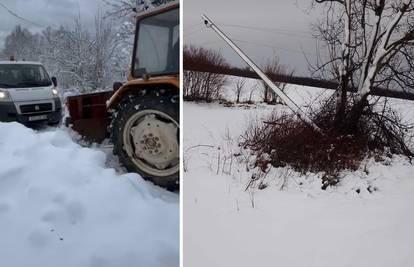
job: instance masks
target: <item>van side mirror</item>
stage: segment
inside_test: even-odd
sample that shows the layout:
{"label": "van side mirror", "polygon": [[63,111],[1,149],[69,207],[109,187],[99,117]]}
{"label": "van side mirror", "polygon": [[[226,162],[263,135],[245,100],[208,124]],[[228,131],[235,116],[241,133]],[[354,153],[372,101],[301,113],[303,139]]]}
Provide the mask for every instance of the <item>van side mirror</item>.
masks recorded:
{"label": "van side mirror", "polygon": [[57,87],[57,78],[56,77],[52,77],[51,79],[54,86],[55,87]]}
{"label": "van side mirror", "polygon": [[123,84],[120,82],[114,82],[113,85],[113,91],[115,92],[121,87],[122,87]]}

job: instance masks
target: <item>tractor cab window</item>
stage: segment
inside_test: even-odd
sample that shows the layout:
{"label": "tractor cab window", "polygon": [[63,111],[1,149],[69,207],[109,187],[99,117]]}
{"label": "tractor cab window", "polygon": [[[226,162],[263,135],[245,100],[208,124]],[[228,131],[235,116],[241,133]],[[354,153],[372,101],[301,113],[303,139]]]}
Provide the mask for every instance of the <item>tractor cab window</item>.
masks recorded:
{"label": "tractor cab window", "polygon": [[177,8],[169,11],[145,18],[139,21],[137,27],[137,34],[135,42],[135,53],[133,67],[133,77],[142,77],[143,74],[156,75],[174,74],[179,72],[179,9]]}

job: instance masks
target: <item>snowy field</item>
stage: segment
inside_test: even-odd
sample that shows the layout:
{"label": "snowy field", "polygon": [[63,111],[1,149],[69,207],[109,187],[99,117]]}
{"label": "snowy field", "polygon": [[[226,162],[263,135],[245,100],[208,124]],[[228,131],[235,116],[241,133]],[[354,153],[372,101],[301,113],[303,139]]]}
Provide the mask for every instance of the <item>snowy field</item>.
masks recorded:
{"label": "snowy field", "polygon": [[179,266],[179,198],[177,194],[168,192],[144,181],[138,174],[120,174],[107,165],[107,155],[98,149],[82,147],[72,140],[73,135],[65,128],[36,131],[27,128],[17,123],[0,123],[0,266],[15,267],[75,267],[86,267]]}
{"label": "snowy field", "polygon": [[[361,266],[405,267],[414,266],[414,167],[405,158],[397,157],[378,163],[367,160],[357,172],[344,172],[341,183],[336,187],[321,191],[321,181],[317,174],[301,175],[287,168],[273,168],[266,178],[268,187],[262,190],[255,188],[245,189],[255,171],[247,168],[244,160],[250,156],[244,152],[239,156],[238,139],[251,118],[262,119],[274,109],[283,109],[283,107],[263,105],[227,108],[217,104],[197,104],[184,102],[184,166],[186,170],[183,183],[184,197],[184,266],[210,267],[233,266],[241,267],[262,266],[316,267]],[[298,104],[305,105],[310,99],[333,92],[291,86],[287,92]],[[403,111],[407,119],[414,119],[414,102],[395,101],[395,105]]]}

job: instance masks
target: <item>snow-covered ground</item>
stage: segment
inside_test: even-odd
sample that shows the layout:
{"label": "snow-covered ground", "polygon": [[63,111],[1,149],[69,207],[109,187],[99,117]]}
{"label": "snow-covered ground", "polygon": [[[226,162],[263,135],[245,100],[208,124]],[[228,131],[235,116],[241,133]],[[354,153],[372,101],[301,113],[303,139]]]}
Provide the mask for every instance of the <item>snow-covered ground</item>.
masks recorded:
{"label": "snow-covered ground", "polygon": [[82,147],[72,140],[72,135],[68,129],[63,128],[35,131],[16,123],[0,123],[0,266],[15,267],[39,266],[44,267],[66,267],[82,266],[95,267],[166,266],[179,266],[179,199],[177,194],[168,192],[144,181],[138,174],[118,174],[115,169],[108,167],[106,154],[98,149]]}
{"label": "snow-covered ground", "polygon": [[[246,188],[254,172],[246,169],[245,158],[250,156],[247,152],[239,156],[238,139],[251,118],[263,118],[275,108],[282,110],[282,106],[269,106],[263,105],[227,108],[217,104],[204,104],[184,103],[184,166],[186,170],[183,178],[184,208],[183,234],[184,248],[184,266],[210,267],[229,266],[245,267],[258,266],[295,266],[300,267],[365,266],[414,266],[414,167],[404,157],[395,157],[380,163],[367,160],[361,170],[354,172],[344,172],[341,183],[336,188],[321,189],[321,181],[317,174],[301,175],[287,168],[272,169],[266,179],[268,187],[262,190],[252,187]],[[292,86],[286,92],[302,106],[311,98],[333,92]],[[414,119],[414,102],[394,101],[405,114],[407,119]]]}

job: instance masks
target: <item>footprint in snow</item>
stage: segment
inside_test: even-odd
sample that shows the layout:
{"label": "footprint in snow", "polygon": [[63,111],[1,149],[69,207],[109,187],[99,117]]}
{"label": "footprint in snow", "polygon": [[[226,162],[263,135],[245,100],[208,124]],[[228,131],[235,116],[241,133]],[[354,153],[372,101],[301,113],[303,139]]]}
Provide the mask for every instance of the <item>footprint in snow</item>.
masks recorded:
{"label": "footprint in snow", "polygon": [[65,208],[66,212],[68,215],[72,224],[74,224],[83,220],[85,216],[85,209],[81,202],[79,201],[73,201],[69,203],[68,203]]}
{"label": "footprint in snow", "polygon": [[110,266],[110,265],[106,259],[102,257],[94,256],[90,259],[90,267],[105,267]]}
{"label": "footprint in snow", "polygon": [[67,200],[67,195],[64,193],[60,192],[58,193],[57,193],[53,196],[52,201],[58,204],[64,204]]}
{"label": "footprint in snow", "polygon": [[24,166],[20,164],[15,164],[15,166],[7,167],[3,167],[0,171],[0,186],[1,184],[3,188],[7,188],[7,186],[9,186],[18,182],[20,180],[15,177],[20,177],[21,175],[25,170]]}
{"label": "footprint in snow", "polygon": [[7,213],[11,208],[11,205],[7,203],[0,203],[0,215]]}
{"label": "footprint in snow", "polygon": [[85,211],[84,207],[81,202],[77,201],[73,201],[66,204],[60,205],[60,207],[58,208],[51,209],[45,212],[41,218],[43,222],[57,223],[70,224],[74,225],[84,220],[85,215]]}
{"label": "footprint in snow", "polygon": [[52,239],[52,238],[49,233],[45,232],[47,231],[38,230],[34,230],[29,234],[28,239],[29,244],[33,246],[34,247],[42,248],[48,245]]}
{"label": "footprint in snow", "polygon": [[50,142],[54,147],[56,147],[60,148],[69,146],[72,142],[72,140],[62,132],[56,132]]}

